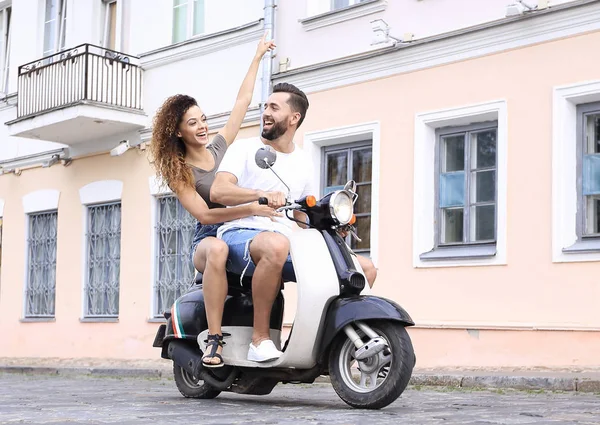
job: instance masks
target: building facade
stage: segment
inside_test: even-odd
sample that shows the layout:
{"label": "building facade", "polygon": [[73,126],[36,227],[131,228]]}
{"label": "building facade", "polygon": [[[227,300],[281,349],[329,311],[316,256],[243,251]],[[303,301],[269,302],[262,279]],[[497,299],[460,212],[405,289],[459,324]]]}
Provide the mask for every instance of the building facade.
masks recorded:
{"label": "building facade", "polygon": [[[357,251],[372,258],[379,270],[374,294],[392,298],[406,308],[418,325],[409,329],[417,355],[417,367],[598,367],[600,316],[597,305],[600,265],[600,82],[592,54],[600,39],[600,2],[587,0],[539,2],[530,9],[502,0],[478,1],[378,0],[307,0],[276,2],[273,22],[277,48],[269,81],[257,81],[255,99],[239,138],[258,133],[258,106],[265,83],[291,82],[307,92],[311,106],[296,139],[318,164],[314,178],[321,195],[353,178],[358,183],[357,226],[362,242],[352,242]],[[264,27],[270,1],[160,1],[153,10],[141,1],[27,0],[1,3],[6,31],[6,95],[0,113],[6,124],[1,135],[0,216],[2,220],[0,286],[1,328],[6,340],[1,357],[62,357],[156,358],[151,343],[162,313],[194,276],[187,258],[194,223],[174,198],[157,186],[146,151],[154,111],[167,96],[181,91],[196,96],[208,116],[212,134],[223,124]],[[286,285],[286,323],[291,326],[294,315],[294,286]],[[108,153],[124,141],[121,156]]]}

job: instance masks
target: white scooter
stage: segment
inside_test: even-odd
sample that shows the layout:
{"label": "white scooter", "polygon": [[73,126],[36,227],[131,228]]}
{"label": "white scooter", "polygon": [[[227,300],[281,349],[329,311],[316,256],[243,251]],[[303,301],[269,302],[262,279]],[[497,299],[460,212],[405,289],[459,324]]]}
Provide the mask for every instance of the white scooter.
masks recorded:
{"label": "white scooter", "polygon": [[[280,209],[291,219],[289,211],[300,210],[308,216],[309,228],[293,232],[290,238],[290,251],[297,280],[297,298],[296,315],[289,337],[282,348],[281,334],[283,322],[284,300],[280,290],[273,306],[270,325],[271,339],[284,354],[278,359],[262,363],[248,361],[246,357],[252,334],[253,311],[251,278],[228,273],[229,290],[224,309],[222,332],[227,334],[222,354],[225,366],[218,368],[205,368],[201,361],[208,332],[200,274],[191,290],[177,299],[170,310],[164,314],[168,323],[160,325],[152,346],[162,348],[161,358],[173,360],[175,383],[184,397],[212,399],[224,391],[243,394],[268,395],[278,383],[313,383],[320,375],[329,375],[333,388],[342,400],[356,408],[377,409],[385,407],[397,399],[407,386],[416,360],[411,341],[405,327],[415,325],[410,316],[399,304],[387,299],[369,295],[369,288],[356,256],[338,233],[341,228],[354,234],[353,221],[353,206],[357,199],[356,184],[351,180],[344,188],[327,195],[318,201],[313,196],[298,200]],[[276,159],[275,152],[267,148],[257,150],[256,162],[259,167],[270,170]]]}

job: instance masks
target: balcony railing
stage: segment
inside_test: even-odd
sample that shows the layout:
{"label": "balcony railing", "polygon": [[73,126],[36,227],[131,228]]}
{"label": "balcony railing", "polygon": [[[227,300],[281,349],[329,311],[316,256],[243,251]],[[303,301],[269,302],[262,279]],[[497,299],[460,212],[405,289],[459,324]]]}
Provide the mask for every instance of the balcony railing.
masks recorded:
{"label": "balcony railing", "polygon": [[125,109],[142,110],[142,82],[143,72],[136,57],[88,44],[83,44],[72,49],[61,52],[21,66],[18,70],[18,99],[17,118],[24,118],[86,102],[102,104]]}

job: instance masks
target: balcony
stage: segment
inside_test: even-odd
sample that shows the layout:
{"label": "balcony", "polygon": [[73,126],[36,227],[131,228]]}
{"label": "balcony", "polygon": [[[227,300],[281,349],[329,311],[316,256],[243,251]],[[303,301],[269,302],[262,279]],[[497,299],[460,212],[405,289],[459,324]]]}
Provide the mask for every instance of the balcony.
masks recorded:
{"label": "balcony", "polygon": [[124,133],[138,130],[147,127],[147,118],[143,110],[143,70],[137,63],[139,58],[89,44],[84,44],[18,67],[17,118],[6,123],[10,135],[21,137],[62,143],[71,146],[84,144],[91,141],[104,139]]}

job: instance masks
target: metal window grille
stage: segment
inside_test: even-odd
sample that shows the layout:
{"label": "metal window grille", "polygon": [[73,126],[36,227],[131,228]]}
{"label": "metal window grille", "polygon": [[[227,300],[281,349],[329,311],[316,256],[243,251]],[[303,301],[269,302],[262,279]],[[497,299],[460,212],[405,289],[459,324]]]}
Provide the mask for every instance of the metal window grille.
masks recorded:
{"label": "metal window grille", "polygon": [[88,206],[87,231],[87,280],[85,290],[86,299],[85,306],[85,316],[90,317],[117,317],[119,312],[120,269],[121,241],[121,203]]}
{"label": "metal window grille", "polygon": [[28,238],[27,242],[28,250],[27,284],[25,294],[26,302],[25,317],[54,317],[55,313],[56,260],[57,236],[57,211],[29,214]]}
{"label": "metal window grille", "polygon": [[194,266],[191,260],[191,247],[193,240],[196,221],[174,196],[158,197],[158,210],[156,228],[157,247],[156,278],[154,286],[155,302],[154,311],[155,317],[161,316],[190,285],[194,279],[195,273]]}

